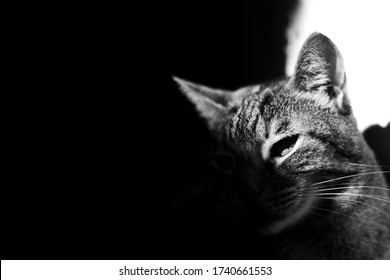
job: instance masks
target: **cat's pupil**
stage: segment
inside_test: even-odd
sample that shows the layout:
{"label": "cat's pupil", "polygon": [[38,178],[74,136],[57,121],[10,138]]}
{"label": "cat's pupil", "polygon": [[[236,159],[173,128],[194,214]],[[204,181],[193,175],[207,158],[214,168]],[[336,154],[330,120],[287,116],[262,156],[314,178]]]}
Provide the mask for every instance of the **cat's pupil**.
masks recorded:
{"label": "cat's pupil", "polygon": [[274,157],[282,157],[288,154],[293,148],[298,138],[298,135],[294,135],[294,136],[287,137],[281,140],[274,144],[271,150],[271,156]]}

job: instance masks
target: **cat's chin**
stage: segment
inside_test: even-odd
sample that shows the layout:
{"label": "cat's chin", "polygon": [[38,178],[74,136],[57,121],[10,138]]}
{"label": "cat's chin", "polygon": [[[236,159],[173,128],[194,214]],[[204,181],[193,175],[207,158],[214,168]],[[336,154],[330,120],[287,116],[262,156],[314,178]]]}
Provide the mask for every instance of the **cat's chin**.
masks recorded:
{"label": "cat's chin", "polygon": [[303,220],[303,219],[310,209],[313,204],[314,199],[310,197],[304,201],[298,206],[296,207],[287,214],[282,216],[270,216],[264,220],[265,222],[258,226],[257,230],[259,234],[266,235],[273,235],[278,234],[289,228],[293,227]]}

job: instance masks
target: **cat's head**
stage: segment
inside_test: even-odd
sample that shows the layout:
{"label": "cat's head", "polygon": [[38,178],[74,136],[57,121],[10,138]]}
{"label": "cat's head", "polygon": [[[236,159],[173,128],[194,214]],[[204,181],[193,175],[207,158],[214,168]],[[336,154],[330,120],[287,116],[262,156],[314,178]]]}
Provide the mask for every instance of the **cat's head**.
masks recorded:
{"label": "cat's head", "polygon": [[342,57],[335,45],[325,36],[319,33],[313,33],[305,42],[300,52],[294,73],[292,77],[264,84],[246,87],[234,91],[218,90],[176,78],[181,90],[195,106],[199,114],[205,121],[217,144],[211,155],[212,166],[225,177],[255,219],[259,219],[259,225],[265,233],[277,233],[300,220],[311,208],[314,202],[307,189],[316,182],[342,174],[348,174],[349,170],[346,163],[352,159],[358,162],[361,157],[361,138],[354,119],[347,93],[346,76]]}

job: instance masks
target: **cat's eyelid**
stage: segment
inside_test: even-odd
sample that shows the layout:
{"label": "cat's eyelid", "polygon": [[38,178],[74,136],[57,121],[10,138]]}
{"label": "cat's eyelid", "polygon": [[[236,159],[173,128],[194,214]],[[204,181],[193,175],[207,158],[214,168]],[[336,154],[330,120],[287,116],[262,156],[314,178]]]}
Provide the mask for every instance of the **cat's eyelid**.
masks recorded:
{"label": "cat's eyelid", "polygon": [[276,165],[280,165],[280,164],[294,153],[301,145],[303,141],[303,136],[301,135],[299,135],[293,147],[287,154],[283,156],[277,157],[274,158]]}
{"label": "cat's eyelid", "polygon": [[[262,155],[264,160],[270,160],[271,158],[271,152],[273,145],[282,140],[288,137],[295,136],[292,134],[289,134],[285,135],[280,135],[274,139],[270,139],[263,144],[262,151]],[[292,149],[286,155],[278,157],[273,157],[272,159],[275,161],[276,165],[280,165],[280,164],[297,150],[301,145],[303,140],[303,136],[300,134],[297,139]]]}
{"label": "cat's eyelid", "polygon": [[262,147],[262,151],[261,151],[263,159],[266,160],[271,157],[271,150],[274,144],[287,137],[291,136],[293,135],[287,134],[280,134],[270,138],[266,139]]}

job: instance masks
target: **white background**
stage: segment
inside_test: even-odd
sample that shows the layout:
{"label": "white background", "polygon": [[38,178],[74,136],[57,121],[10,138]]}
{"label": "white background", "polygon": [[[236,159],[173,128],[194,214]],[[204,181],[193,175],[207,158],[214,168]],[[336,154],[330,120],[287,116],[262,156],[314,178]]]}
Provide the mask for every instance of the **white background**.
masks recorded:
{"label": "white background", "polygon": [[312,32],[317,31],[329,37],[336,45],[342,54],[346,70],[348,91],[354,113],[361,131],[373,124],[388,125],[390,118],[390,0],[301,0],[302,5],[295,16],[293,23],[288,33],[289,43],[287,50],[287,60],[286,73],[289,77],[292,74],[299,50],[305,40]]}

